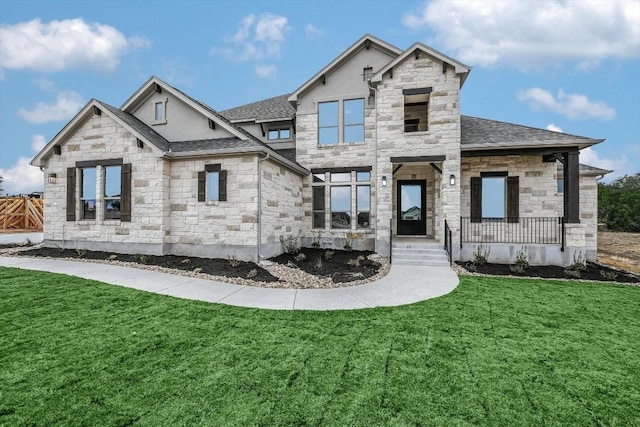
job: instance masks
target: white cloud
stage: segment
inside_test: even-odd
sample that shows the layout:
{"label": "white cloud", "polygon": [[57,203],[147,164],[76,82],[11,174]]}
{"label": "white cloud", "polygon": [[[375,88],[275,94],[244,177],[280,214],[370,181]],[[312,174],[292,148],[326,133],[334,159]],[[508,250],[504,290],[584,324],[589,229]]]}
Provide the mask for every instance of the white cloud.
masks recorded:
{"label": "white cloud", "polygon": [[31,143],[31,148],[34,153],[38,153],[39,151],[43,149],[47,142],[44,136],[39,134],[35,135],[33,135]]}
{"label": "white cloud", "polygon": [[604,120],[610,120],[614,118],[615,114],[615,110],[602,101],[590,101],[587,96],[582,94],[567,94],[561,88],[556,97],[549,91],[539,88],[531,88],[526,90],[522,90],[518,92],[517,97],[519,101],[528,101],[531,106],[536,109],[545,109],[565,116],[571,119],[588,119],[592,118]]}
{"label": "white cloud", "polygon": [[320,38],[324,35],[324,31],[321,30],[316,27],[312,24],[308,23],[305,27],[305,34],[307,38],[312,39],[316,39]]}
{"label": "white cloud", "polygon": [[404,25],[414,31],[428,27],[437,34],[432,42],[437,43],[463,61],[473,65],[487,66],[505,64],[522,68],[536,68],[569,60],[578,61],[580,69],[592,66],[605,58],[636,58],[640,56],[640,4],[637,0],[627,1],[603,1],[593,0],[571,1],[483,1],[467,0],[461,1],[436,0],[426,3],[418,13],[406,13],[401,20]]}
{"label": "white cloud", "polygon": [[550,131],[557,132],[563,132],[563,130],[558,126],[552,123],[548,125],[547,125],[546,129]]}
{"label": "white cloud", "polygon": [[12,25],[0,25],[0,55],[2,59],[1,67],[8,69],[28,69],[45,72],[61,71],[65,69],[86,67],[111,70],[116,68],[122,55],[129,50],[148,47],[151,43],[145,39],[137,37],[127,38],[114,27],[98,23],[88,23],[78,18],[44,23],[37,19]]}
{"label": "white cloud", "polygon": [[592,147],[588,147],[580,151],[580,163],[581,163],[609,170],[613,170],[613,173],[606,175],[604,180],[608,182],[613,180],[626,174],[632,174],[638,172],[637,170],[633,171],[626,155],[624,153],[621,157],[615,158],[606,158],[599,155]]}
{"label": "white cloud", "polygon": [[286,39],[286,34],[290,29],[287,18],[283,16],[268,14],[263,14],[257,17],[251,13],[243,19],[237,31],[233,37],[227,40],[228,47],[215,47],[211,49],[211,53],[216,54],[220,54],[230,60],[239,62],[243,61],[270,58],[279,58],[281,55],[281,48]]}
{"label": "white cloud", "polygon": [[43,123],[67,120],[73,117],[82,107],[85,103],[81,95],[73,91],[66,91],[58,93],[55,104],[37,103],[33,109],[29,110],[22,108],[17,113],[22,119],[31,123]]}
{"label": "white cloud", "polygon": [[9,195],[33,192],[43,190],[44,182],[43,174],[38,167],[31,166],[29,163],[30,159],[26,157],[20,157],[13,166],[8,169],[4,169],[0,168],[0,174],[4,179],[2,185],[5,194]]}
{"label": "white cloud", "polygon": [[261,65],[263,66],[257,65],[254,70],[256,75],[261,78],[266,79],[274,79],[276,75],[276,67],[273,65]]}

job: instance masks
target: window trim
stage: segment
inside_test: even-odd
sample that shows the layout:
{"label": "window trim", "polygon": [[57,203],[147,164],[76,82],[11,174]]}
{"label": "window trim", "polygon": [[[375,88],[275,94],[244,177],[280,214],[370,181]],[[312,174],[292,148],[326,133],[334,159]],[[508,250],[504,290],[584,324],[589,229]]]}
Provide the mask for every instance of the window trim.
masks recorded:
{"label": "window trim", "polygon": [[[292,131],[291,127],[284,126],[280,126],[278,127],[274,127],[268,128],[266,133],[267,139],[267,141],[275,142],[280,141],[288,141],[292,140]],[[272,132],[277,132],[278,137],[276,138],[270,138],[270,133]],[[286,131],[290,134],[286,137],[282,137],[281,135],[283,131]]]}
{"label": "window trim", "polygon": [[[342,102],[343,109],[342,120],[342,143],[351,145],[352,144],[361,144],[365,142],[365,115],[366,105],[365,98],[354,98],[352,99],[344,99]],[[354,101],[362,101],[362,122],[347,123],[346,114],[346,110],[345,104]],[[346,141],[347,128],[351,127],[353,128],[358,127],[362,127],[362,139],[358,141]]]}
{"label": "window trim", "polygon": [[[87,166],[79,168],[80,172],[79,187],[80,215],[80,219],[83,221],[94,221],[98,220],[97,216],[98,208],[98,198],[100,193],[97,191],[98,183],[98,166],[96,165],[94,166]],[[95,194],[93,199],[84,197],[85,171],[90,169],[95,171],[95,175],[94,183],[94,190]],[[93,215],[88,217],[87,216],[87,212],[85,208],[85,201],[93,200],[94,204],[93,209]]]}
{"label": "window trim", "polygon": [[[410,88],[402,90],[403,98],[403,117],[404,121],[403,128],[404,133],[422,133],[430,131],[429,114],[431,99],[432,87],[422,87],[420,88]],[[416,118],[415,117],[407,118],[407,107],[418,107],[420,106],[425,106],[425,111],[420,113],[420,117]],[[418,96],[422,97],[426,95],[426,101],[408,101],[407,97],[415,97]],[[420,122],[423,118],[426,123],[426,128],[420,131]],[[423,113],[425,117],[421,117]]]}
{"label": "window trim", "polygon": [[[101,167],[102,171],[102,185],[103,215],[104,220],[118,220],[121,218],[122,206],[122,187],[123,189],[122,181],[123,173],[122,169],[122,165],[107,165]],[[107,168],[111,168],[118,167],[120,168],[120,193],[119,197],[108,196],[106,195],[107,179]],[[120,207],[117,213],[109,215],[107,213],[107,200],[120,200]]]}
{"label": "window trim", "polygon": [[[346,98],[332,99],[324,101],[317,101],[317,147],[329,147],[343,145],[361,145],[366,143],[366,121],[367,99],[367,95],[359,95],[353,94]],[[337,122],[337,126],[320,126],[321,119],[320,110],[321,104],[336,103],[338,112]],[[351,101],[362,101],[362,122],[355,123],[346,123],[345,116],[345,103]],[[348,127],[362,127],[362,140],[349,142],[345,141],[345,134]],[[337,138],[336,142],[321,143],[321,129],[332,129],[337,127]]]}
{"label": "window trim", "polygon": [[[515,223],[519,222],[520,213],[519,198],[520,200],[519,179],[519,175],[509,176],[507,171],[492,171],[488,172],[481,172],[479,176],[472,176],[470,179],[470,217],[472,223],[488,222],[495,221]],[[482,196],[483,178],[496,178],[499,177],[504,177],[505,183],[505,214],[504,218],[491,218],[483,216],[482,207]]]}
{"label": "window trim", "polygon": [[[166,106],[167,108],[168,97],[161,100],[155,99],[151,101],[152,109],[152,119],[151,124],[154,125],[167,124],[167,111]],[[159,104],[162,105],[162,118],[158,119],[157,116],[157,107]]]}
{"label": "window trim", "polygon": [[[340,143],[340,104],[341,104],[339,100],[335,100],[329,101],[318,102],[317,113],[318,142],[318,146],[327,146],[336,145]],[[337,108],[336,109],[335,125],[325,126],[321,126],[321,113],[320,109],[322,104],[336,104]],[[321,129],[334,129],[335,127],[336,133],[336,142],[321,142]]]}

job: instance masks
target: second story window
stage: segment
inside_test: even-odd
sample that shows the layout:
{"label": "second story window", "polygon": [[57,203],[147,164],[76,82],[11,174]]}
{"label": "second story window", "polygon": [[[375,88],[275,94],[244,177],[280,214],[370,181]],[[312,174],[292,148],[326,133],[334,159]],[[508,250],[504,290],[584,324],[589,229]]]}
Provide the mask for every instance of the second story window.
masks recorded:
{"label": "second story window", "polygon": [[419,88],[415,89],[403,89],[404,101],[404,129],[405,133],[413,132],[426,131],[428,130],[428,111],[430,96],[432,88]]}
{"label": "second story window", "polygon": [[363,70],[363,81],[368,81],[373,74],[373,68],[371,67],[364,67]]}
{"label": "second story window", "polygon": [[267,134],[268,140],[272,141],[279,140],[287,140],[291,138],[291,132],[289,128],[281,128],[277,129],[270,129]]}
{"label": "second story window", "polygon": [[364,142],[364,99],[356,99],[352,100],[348,100],[344,101],[344,143],[351,143]]}
{"label": "second story window", "polygon": [[166,99],[161,101],[153,101],[153,124],[162,124],[166,123]]}
{"label": "second story window", "polygon": [[318,110],[318,127],[319,143],[320,145],[329,144],[337,144],[338,142],[339,119],[338,110],[338,101],[333,101],[331,102],[325,102],[319,103]]}

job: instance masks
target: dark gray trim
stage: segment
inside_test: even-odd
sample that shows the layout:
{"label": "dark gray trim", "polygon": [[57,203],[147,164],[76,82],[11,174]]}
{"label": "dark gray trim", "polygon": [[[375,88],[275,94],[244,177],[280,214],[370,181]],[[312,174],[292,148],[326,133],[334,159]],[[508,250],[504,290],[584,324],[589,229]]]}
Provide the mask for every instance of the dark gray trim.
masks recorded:
{"label": "dark gray trim", "polygon": [[438,166],[433,163],[430,163],[430,166],[441,175],[442,175],[442,171]]}
{"label": "dark gray trim", "polygon": [[546,148],[542,147],[528,148],[486,150],[461,150],[461,157],[473,157],[496,156],[523,155],[550,155],[565,152],[578,152],[579,147],[575,146],[576,147],[552,147]]}
{"label": "dark gray trim", "polygon": [[217,163],[219,164],[206,164],[205,167],[205,171],[208,172],[212,172],[221,171],[221,164]]}
{"label": "dark gray trim", "polygon": [[425,87],[425,88],[405,89],[403,89],[403,95],[410,95],[427,94],[432,92],[432,87]]}
{"label": "dark gray trim", "polygon": [[360,172],[368,172],[372,170],[372,166],[364,166],[360,167],[344,167],[322,168],[315,168],[310,170],[312,174],[328,172],[333,173],[345,173],[353,171]]}
{"label": "dark gray trim", "polygon": [[438,162],[447,160],[445,155],[435,155],[433,156],[425,156],[403,157],[391,157],[390,160],[393,163],[404,163],[427,162]]}
{"label": "dark gray trim", "polygon": [[579,194],[579,152],[563,152],[564,166],[563,172],[564,188],[563,196],[564,200],[564,214],[565,222],[570,223],[580,223]]}
{"label": "dark gray trim", "polygon": [[79,168],[91,167],[102,166],[112,166],[123,165],[123,158],[117,159],[104,159],[100,160],[82,161],[76,161],[76,167]]}
{"label": "dark gray trim", "polygon": [[508,172],[506,171],[491,171],[487,172],[481,172],[480,175],[482,177],[504,177],[508,176]]}

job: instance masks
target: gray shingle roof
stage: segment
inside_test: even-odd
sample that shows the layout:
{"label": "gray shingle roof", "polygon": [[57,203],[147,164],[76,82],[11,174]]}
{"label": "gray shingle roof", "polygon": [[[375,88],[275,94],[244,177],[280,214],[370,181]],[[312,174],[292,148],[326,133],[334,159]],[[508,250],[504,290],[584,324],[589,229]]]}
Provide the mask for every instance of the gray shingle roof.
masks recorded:
{"label": "gray shingle roof", "polygon": [[119,118],[136,131],[161,150],[166,152],[169,148],[169,142],[163,137],[133,115],[122,111],[101,101],[96,101],[110,112]]}
{"label": "gray shingle roof", "polygon": [[[580,163],[579,166],[579,171],[581,175],[591,175],[595,176],[600,175],[604,175],[613,172],[612,170],[608,170],[588,165]],[[561,162],[557,162],[557,169],[558,173],[562,173],[564,170],[564,166]]]}
{"label": "gray shingle roof", "polygon": [[263,100],[225,110],[219,113],[231,121],[254,121],[273,120],[285,118],[290,119],[295,116],[296,111],[287,100],[289,94],[283,95]]}
{"label": "gray shingle roof", "polygon": [[242,140],[236,137],[231,137],[227,138],[220,138],[201,140],[197,140],[173,142],[169,144],[171,151],[175,153],[186,152],[205,151],[227,149],[241,148],[256,147],[250,141]]}
{"label": "gray shingle roof", "polygon": [[468,116],[461,116],[461,144],[463,150],[468,146],[491,148],[497,147],[516,148],[520,146],[559,145],[571,145],[588,146],[603,141],[600,140],[521,125],[486,119]]}
{"label": "gray shingle roof", "polygon": [[276,152],[285,158],[293,162],[296,162],[296,149],[294,148],[292,149],[283,149],[275,150]]}

